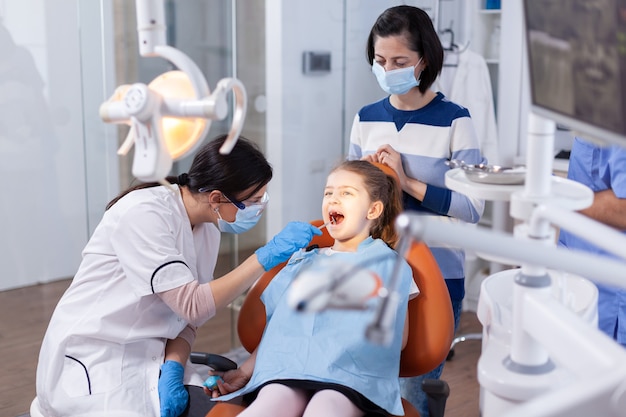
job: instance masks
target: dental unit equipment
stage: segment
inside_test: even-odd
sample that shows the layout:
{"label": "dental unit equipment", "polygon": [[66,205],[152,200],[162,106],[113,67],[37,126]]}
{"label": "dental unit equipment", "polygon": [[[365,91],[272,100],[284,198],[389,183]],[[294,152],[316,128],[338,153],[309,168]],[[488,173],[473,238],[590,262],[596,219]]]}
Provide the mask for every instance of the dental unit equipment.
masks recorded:
{"label": "dental unit equipment", "polygon": [[[487,260],[517,267],[486,277],[481,288],[478,314],[484,326],[482,354],[478,363],[478,378],[481,388],[481,416],[486,417],[562,417],[598,415],[613,417],[624,415],[626,408],[626,350],[596,327],[597,294],[589,294],[594,282],[626,288],[626,241],[623,234],[575,212],[591,205],[594,195],[589,188],[573,181],[552,175],[556,122],[575,130],[573,134],[626,148],[626,124],[623,119],[626,90],[623,83],[626,73],[622,54],[616,50],[624,45],[621,39],[597,37],[591,39],[594,49],[605,51],[605,67],[616,70],[604,82],[615,82],[609,106],[602,111],[588,112],[583,109],[596,108],[593,95],[584,93],[573,96],[584,103],[559,103],[555,98],[572,96],[564,91],[542,90],[540,85],[579,91],[577,77],[567,78],[568,71],[574,71],[581,39],[557,39],[550,31],[560,25],[570,25],[569,34],[577,32],[578,19],[564,22],[563,10],[577,7],[567,0],[553,1],[550,15],[543,11],[544,2],[540,0],[523,0],[532,93],[532,105],[528,120],[526,168],[522,179],[507,184],[471,181],[461,167],[451,169],[446,176],[446,187],[480,199],[510,202],[510,216],[519,221],[512,234],[432,221],[415,214],[403,213],[396,222],[401,239],[435,241],[472,250]],[[570,231],[618,256],[612,258],[556,247],[556,226]],[[384,307],[391,302],[384,295],[380,300],[377,315],[367,334],[372,341],[384,341],[386,333],[391,331],[384,316],[393,309]],[[616,24],[613,32],[620,33],[626,28],[626,20],[614,16],[619,2],[608,0],[604,2],[607,23]],[[556,72],[573,83],[549,83]],[[553,295],[554,285],[563,285],[559,298]],[[387,291],[392,296],[395,290],[391,283]],[[498,284],[502,293],[491,293]],[[575,10],[584,14],[584,6]],[[514,2],[507,2],[506,7],[513,7]],[[511,314],[504,321],[503,313]],[[551,47],[559,49],[550,54]],[[578,312],[572,307],[578,303]],[[587,35],[596,33],[588,29]]]}

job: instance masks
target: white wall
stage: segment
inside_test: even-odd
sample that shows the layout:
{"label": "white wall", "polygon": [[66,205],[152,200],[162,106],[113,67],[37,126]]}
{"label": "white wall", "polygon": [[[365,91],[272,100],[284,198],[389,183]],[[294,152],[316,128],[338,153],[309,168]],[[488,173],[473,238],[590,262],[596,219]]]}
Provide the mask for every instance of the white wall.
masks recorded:
{"label": "white wall", "polygon": [[[321,198],[327,175],[332,166],[342,159],[343,61],[343,29],[344,11],[342,2],[334,0],[321,0],[314,2],[283,0],[266,0],[266,7],[267,135],[267,155],[275,170],[275,177],[270,184],[271,209],[267,211],[268,235],[272,236],[291,220],[307,221],[321,217]],[[302,71],[302,55],[304,51],[328,51],[331,55],[331,71],[327,75],[305,76]]]}
{"label": "white wall", "polygon": [[376,79],[371,70],[371,64],[367,63],[366,47],[367,39],[372,26],[380,14],[388,7],[390,3],[373,0],[347,0],[346,12],[345,35],[346,50],[345,59],[345,71],[346,75],[345,90],[344,145],[343,152],[347,153],[351,126],[356,114],[364,105],[378,100],[386,96],[377,83]]}
{"label": "white wall", "polygon": [[[0,201],[0,264],[2,268],[0,289],[14,288],[72,276],[80,261],[80,253],[90,232],[92,216],[100,217],[104,202],[112,193],[111,182],[116,180],[115,161],[106,143],[107,131],[101,122],[96,126],[92,122],[103,97],[101,5],[94,2],[83,2],[79,8],[79,0],[57,0],[53,3],[42,0],[5,0],[0,3],[0,51],[3,57],[0,66],[0,170],[3,180],[3,195]],[[87,70],[89,83],[83,83],[83,69]],[[96,10],[95,19],[90,20],[89,10]],[[95,206],[100,207],[99,213],[93,213]]]}

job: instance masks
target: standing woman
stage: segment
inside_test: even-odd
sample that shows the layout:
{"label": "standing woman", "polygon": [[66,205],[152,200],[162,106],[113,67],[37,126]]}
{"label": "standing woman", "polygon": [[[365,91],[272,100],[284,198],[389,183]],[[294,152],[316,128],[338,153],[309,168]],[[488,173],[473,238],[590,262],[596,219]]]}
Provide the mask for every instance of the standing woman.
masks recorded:
{"label": "standing woman", "polygon": [[[367,59],[380,86],[390,96],[362,108],[355,117],[351,133],[348,159],[363,159],[388,165],[397,172],[402,187],[404,208],[448,222],[461,220],[472,223],[477,223],[483,212],[484,202],[448,189],[445,185],[445,174],[449,168],[445,162],[451,159],[460,159],[469,164],[485,163],[479,148],[479,142],[467,109],[446,99],[442,93],[429,90],[442,68],[444,51],[427,12],[413,6],[397,6],[388,9],[379,16],[371,30],[367,43]],[[464,252],[462,248],[455,248],[427,241],[446,280],[455,316],[455,331],[458,326],[464,294]],[[440,378],[444,363],[427,375],[402,380],[403,396],[416,406],[422,416],[428,416],[426,397],[420,386],[423,378]]]}
{"label": "standing woman", "polygon": [[37,371],[37,397],[32,407],[46,417],[67,416],[180,416],[190,401],[184,383],[189,383],[193,372],[184,373],[197,328],[247,289],[263,272],[286,260],[295,252],[308,244],[313,235],[322,233],[308,223],[293,222],[231,272],[218,279],[212,279],[220,244],[220,232],[241,233],[250,229],[257,223],[268,201],[266,189],[273,171],[264,156],[252,142],[241,137],[229,155],[222,155],[218,151],[226,139],[222,136],[204,145],[196,155],[188,173],[167,178],[174,190],[156,183],[142,184],[124,192],[109,204],[103,217],[83,251],[83,260],[70,286],[57,305],[42,344]]}

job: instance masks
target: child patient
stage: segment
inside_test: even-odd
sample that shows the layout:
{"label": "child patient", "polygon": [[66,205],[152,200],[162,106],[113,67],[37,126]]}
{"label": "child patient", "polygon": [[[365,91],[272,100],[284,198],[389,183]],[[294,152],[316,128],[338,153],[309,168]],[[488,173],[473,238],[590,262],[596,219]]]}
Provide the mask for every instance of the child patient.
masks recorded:
{"label": "child patient", "polygon": [[370,162],[355,160],[342,163],[328,175],[322,206],[323,219],[334,242],[332,247],[297,252],[267,286],[261,297],[266,309],[267,323],[260,345],[238,369],[219,374],[223,379],[210,394],[220,401],[243,395],[243,402],[250,405],[239,416],[275,416],[294,417],[396,415],[403,415],[398,378],[401,349],[405,346],[408,326],[407,303],[410,295],[418,293],[409,265],[403,260],[398,286],[399,298],[392,342],[386,347],[365,340],[365,330],[374,318],[377,298],[369,300],[367,309],[359,310],[327,310],[315,313],[296,312],[287,302],[290,284],[302,269],[316,262],[334,259],[344,264],[360,265],[378,275],[386,286],[389,282],[393,267],[399,256],[392,248],[396,240],[394,221],[401,209],[400,193],[394,177],[389,176]]}

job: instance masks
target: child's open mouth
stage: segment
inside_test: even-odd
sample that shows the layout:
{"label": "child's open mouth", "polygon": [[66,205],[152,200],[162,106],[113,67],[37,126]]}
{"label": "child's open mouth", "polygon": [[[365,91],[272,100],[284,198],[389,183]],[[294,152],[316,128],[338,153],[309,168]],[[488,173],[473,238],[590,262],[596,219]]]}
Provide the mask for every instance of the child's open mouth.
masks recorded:
{"label": "child's open mouth", "polygon": [[336,225],[342,222],[344,218],[343,214],[341,214],[337,212],[332,212],[330,213],[329,214],[329,218],[332,224],[335,225]]}

